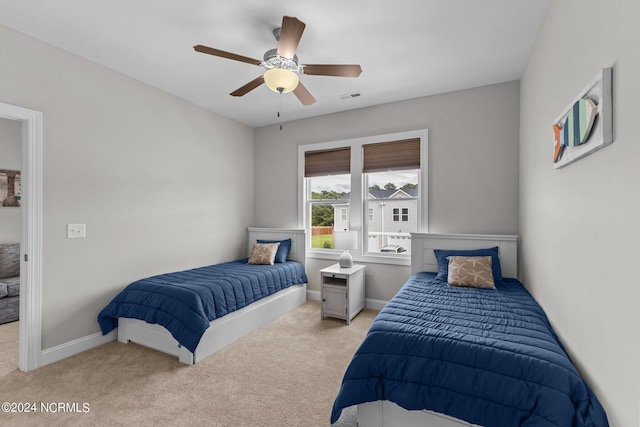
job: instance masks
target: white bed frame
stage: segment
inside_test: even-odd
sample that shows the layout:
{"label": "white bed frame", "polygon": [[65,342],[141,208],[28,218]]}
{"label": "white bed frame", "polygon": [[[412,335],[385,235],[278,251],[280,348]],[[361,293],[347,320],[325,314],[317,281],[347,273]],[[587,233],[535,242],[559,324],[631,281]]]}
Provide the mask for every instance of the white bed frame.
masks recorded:
{"label": "white bed frame", "polygon": [[[502,272],[504,277],[518,278],[517,251],[517,236],[509,235],[476,235],[411,233],[411,274],[422,271],[437,272],[437,263],[433,249],[478,249],[498,246]],[[477,426],[447,415],[425,410],[419,410],[409,411],[389,401],[377,401],[358,405],[357,407],[359,427],[392,427],[396,426],[411,427],[444,427]]]}
{"label": "white bed frame", "polygon": [[[280,316],[306,302],[307,283],[289,287],[265,298],[259,300],[239,310],[211,322],[194,353],[181,346],[165,328],[156,324],[150,324],[138,319],[124,318],[118,318],[118,341],[125,343],[132,342],[178,357],[180,362],[190,365],[194,364],[244,336],[267,325]],[[288,259],[297,261],[305,265],[305,229],[248,228],[248,252],[258,239],[273,240],[281,240],[291,237],[292,245]]]}

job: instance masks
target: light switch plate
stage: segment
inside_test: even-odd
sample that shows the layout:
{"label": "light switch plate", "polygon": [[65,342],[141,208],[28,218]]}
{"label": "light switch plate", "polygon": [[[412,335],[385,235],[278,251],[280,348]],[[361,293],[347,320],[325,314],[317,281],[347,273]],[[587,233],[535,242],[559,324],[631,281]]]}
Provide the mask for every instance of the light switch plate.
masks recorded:
{"label": "light switch plate", "polygon": [[85,238],[86,236],[86,224],[67,224],[67,238],[71,239],[72,238]]}

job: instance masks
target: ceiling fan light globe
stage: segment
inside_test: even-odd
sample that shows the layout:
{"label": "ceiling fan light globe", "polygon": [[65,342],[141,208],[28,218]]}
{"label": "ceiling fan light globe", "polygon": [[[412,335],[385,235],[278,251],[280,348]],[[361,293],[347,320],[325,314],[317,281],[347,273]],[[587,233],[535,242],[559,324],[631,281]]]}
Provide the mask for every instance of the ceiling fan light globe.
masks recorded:
{"label": "ceiling fan light globe", "polygon": [[279,93],[288,93],[294,90],[297,86],[299,82],[299,78],[297,74],[291,70],[280,68],[274,68],[267,70],[264,74],[264,80],[266,85],[273,91]]}

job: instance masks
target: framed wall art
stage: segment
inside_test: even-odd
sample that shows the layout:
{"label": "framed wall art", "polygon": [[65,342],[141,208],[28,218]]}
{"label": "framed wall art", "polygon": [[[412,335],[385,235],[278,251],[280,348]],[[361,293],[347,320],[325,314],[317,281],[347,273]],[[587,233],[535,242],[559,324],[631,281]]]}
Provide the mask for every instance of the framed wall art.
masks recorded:
{"label": "framed wall art", "polygon": [[0,169],[0,207],[19,207],[21,198],[21,184],[20,171],[8,170]]}
{"label": "framed wall art", "polygon": [[554,141],[553,162],[556,169],[563,167],[578,160],[583,157],[612,143],[613,139],[612,118],[612,68],[605,68],[599,72],[558,117],[553,124]]}

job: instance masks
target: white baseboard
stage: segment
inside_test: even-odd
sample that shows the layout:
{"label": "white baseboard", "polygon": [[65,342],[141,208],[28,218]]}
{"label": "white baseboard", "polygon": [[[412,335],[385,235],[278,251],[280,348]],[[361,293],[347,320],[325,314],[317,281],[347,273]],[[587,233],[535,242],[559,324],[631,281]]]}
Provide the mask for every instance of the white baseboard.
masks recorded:
{"label": "white baseboard", "polygon": [[117,329],[103,336],[101,333],[97,333],[68,342],[42,351],[40,359],[40,366],[44,366],[48,364],[53,363],[98,346],[117,340]]}
{"label": "white baseboard", "polygon": [[369,309],[380,310],[386,305],[388,301],[374,299],[366,298],[365,301],[365,307]]}
{"label": "white baseboard", "polygon": [[[369,309],[380,310],[385,306],[388,301],[380,300],[375,299],[365,298],[365,307]],[[321,292],[313,290],[307,290],[307,299],[311,300],[320,301],[321,297]]]}
{"label": "white baseboard", "polygon": [[311,300],[320,301],[321,297],[321,291],[307,290],[307,299]]}

